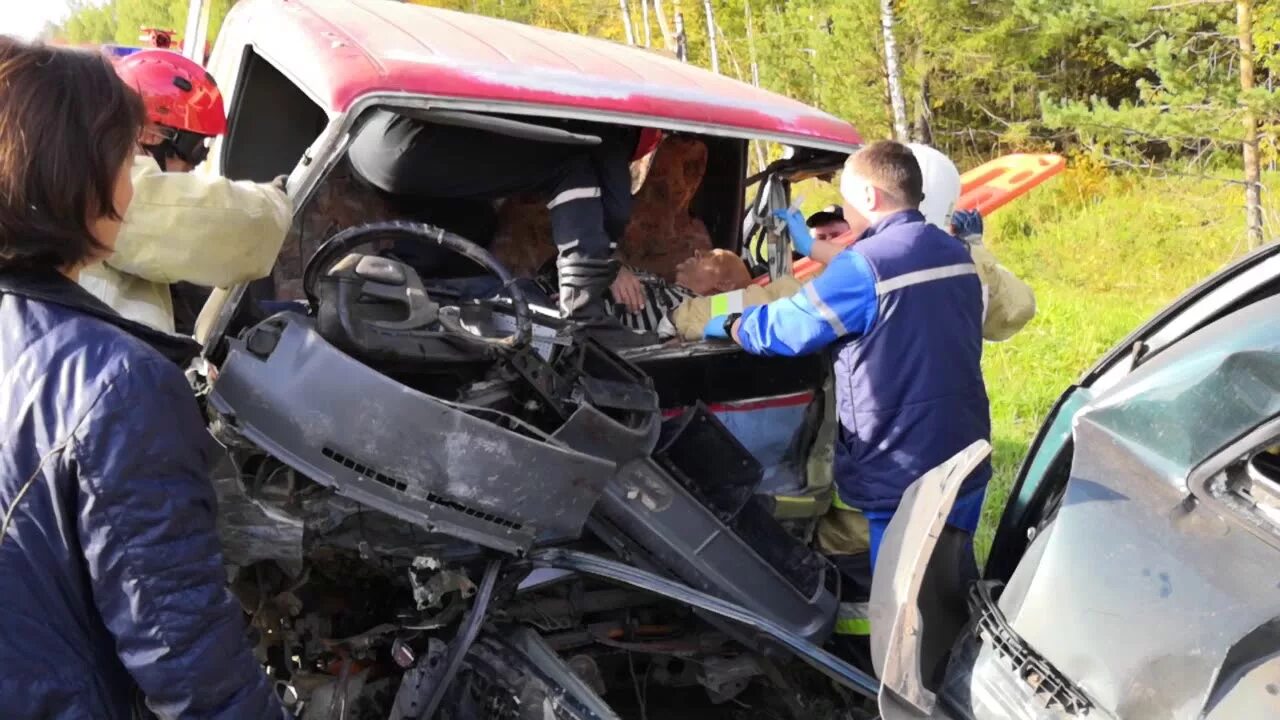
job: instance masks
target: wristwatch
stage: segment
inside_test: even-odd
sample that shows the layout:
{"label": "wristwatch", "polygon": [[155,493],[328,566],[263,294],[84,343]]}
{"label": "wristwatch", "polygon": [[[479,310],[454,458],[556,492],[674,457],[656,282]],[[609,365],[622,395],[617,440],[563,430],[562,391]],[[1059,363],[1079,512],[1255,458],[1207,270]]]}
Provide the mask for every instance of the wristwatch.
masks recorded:
{"label": "wristwatch", "polygon": [[726,316],[723,327],[723,330],[726,337],[731,340],[733,339],[732,329],[734,324],[742,317],[742,313],[731,313]]}

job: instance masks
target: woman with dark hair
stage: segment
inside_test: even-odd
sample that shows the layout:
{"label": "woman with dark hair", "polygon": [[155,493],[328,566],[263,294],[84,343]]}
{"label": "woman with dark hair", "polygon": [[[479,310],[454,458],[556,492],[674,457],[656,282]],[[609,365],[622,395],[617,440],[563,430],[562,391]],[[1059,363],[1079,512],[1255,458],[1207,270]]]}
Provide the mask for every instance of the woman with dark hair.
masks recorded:
{"label": "woman with dark hair", "polygon": [[240,611],[228,591],[215,524],[215,498],[207,473],[212,447],[181,369],[198,350],[193,344],[121,318],[75,283],[81,270],[110,254],[132,195],[130,168],[143,121],[142,103],[99,54],[31,45],[0,36],[0,378],[0,672],[0,707],[5,718],[137,718],[140,694],[152,712],[163,718],[279,718],[285,715],[251,652]]}

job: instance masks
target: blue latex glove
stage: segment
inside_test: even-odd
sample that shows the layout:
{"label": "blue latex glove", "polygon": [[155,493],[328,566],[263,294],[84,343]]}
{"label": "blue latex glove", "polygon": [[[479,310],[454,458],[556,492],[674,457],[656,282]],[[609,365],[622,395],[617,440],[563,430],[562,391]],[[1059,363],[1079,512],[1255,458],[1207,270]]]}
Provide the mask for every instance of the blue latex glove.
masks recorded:
{"label": "blue latex glove", "polygon": [[952,220],[952,234],[970,244],[975,245],[982,245],[983,223],[981,215],[977,210],[958,210],[953,213]]}
{"label": "blue latex glove", "polygon": [[712,317],[704,327],[703,334],[703,338],[709,340],[729,340],[731,339],[725,331],[724,324],[728,316],[726,315],[718,315]]}
{"label": "blue latex glove", "polygon": [[772,213],[775,218],[782,220],[786,223],[791,239],[793,248],[798,252],[806,256],[810,256],[814,243],[804,216],[800,211],[793,208],[782,210],[777,210]]}

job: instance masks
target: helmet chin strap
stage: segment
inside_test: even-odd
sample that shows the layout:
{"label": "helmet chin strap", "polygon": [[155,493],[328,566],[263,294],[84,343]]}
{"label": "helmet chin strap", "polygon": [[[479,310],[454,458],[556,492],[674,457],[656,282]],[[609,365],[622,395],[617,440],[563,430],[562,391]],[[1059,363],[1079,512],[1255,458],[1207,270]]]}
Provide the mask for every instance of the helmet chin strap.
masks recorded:
{"label": "helmet chin strap", "polygon": [[160,144],[143,146],[145,151],[152,157],[153,157],[163,172],[167,170],[166,163],[167,157],[177,155],[176,150],[167,139]]}
{"label": "helmet chin strap", "polygon": [[[182,147],[172,139],[166,138],[157,144],[144,146],[145,150],[153,157],[163,170],[167,171],[166,160],[171,157],[178,158],[192,167],[198,166],[205,158],[201,157],[199,161],[193,160],[190,152],[184,151]],[[196,138],[200,137],[193,134],[189,137]]]}

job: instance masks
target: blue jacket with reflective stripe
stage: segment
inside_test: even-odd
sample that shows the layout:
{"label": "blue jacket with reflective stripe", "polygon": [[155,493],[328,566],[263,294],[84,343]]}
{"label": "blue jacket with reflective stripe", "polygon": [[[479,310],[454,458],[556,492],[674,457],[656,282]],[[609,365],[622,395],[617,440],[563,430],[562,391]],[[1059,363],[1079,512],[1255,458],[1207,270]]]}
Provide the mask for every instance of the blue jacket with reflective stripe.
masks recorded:
{"label": "blue jacket with reflective stripe", "polygon": [[[834,475],[842,501],[865,510],[892,510],[909,484],[978,439],[990,438],[989,405],[981,372],[982,330],[982,289],[964,243],[927,223],[917,211],[905,211],[886,218],[868,230],[853,247],[837,256],[823,273],[794,296],[746,311],[738,335],[745,350],[759,354],[799,355],[829,347],[834,350],[836,398],[841,428],[836,447]],[[964,484],[963,491],[983,485],[990,479],[990,463],[985,463]]]}

